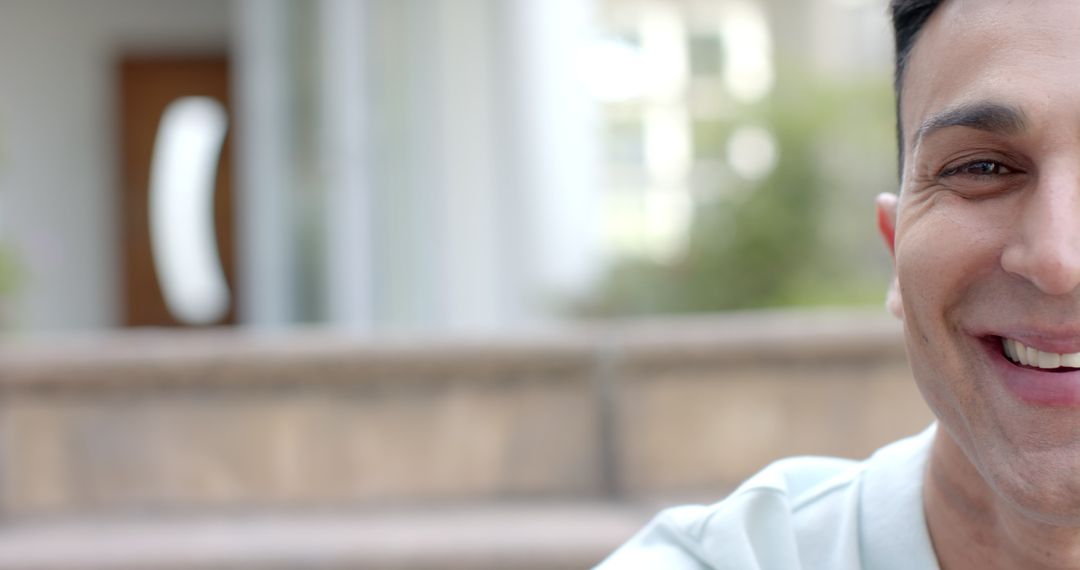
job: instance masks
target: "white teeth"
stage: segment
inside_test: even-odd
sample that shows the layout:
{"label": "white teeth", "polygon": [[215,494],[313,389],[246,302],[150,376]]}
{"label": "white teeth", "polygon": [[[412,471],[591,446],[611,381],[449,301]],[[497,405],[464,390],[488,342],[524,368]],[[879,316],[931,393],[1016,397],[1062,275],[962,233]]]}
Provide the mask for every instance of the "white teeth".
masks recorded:
{"label": "white teeth", "polygon": [[1002,338],[1003,350],[1008,358],[1023,365],[1034,366],[1045,369],[1050,369],[1062,367],[1080,368],[1080,352],[1064,354],[1040,351],[1034,348],[1026,346],[1015,340]]}
{"label": "white teeth", "polygon": [[1012,361],[1025,365],[1029,364],[1026,347],[1014,340],[1003,338],[1003,343],[1006,355]]}
{"label": "white teeth", "polygon": [[1020,361],[1022,356],[1025,361],[1026,359],[1026,349],[1022,349],[1020,344],[1012,340],[1007,340],[1010,346],[1013,354],[1013,360]]}
{"label": "white teeth", "polygon": [[1039,368],[1049,369],[1052,368],[1058,368],[1060,365],[1060,361],[1061,355],[1056,353],[1050,353],[1038,351],[1038,360],[1037,360]]}

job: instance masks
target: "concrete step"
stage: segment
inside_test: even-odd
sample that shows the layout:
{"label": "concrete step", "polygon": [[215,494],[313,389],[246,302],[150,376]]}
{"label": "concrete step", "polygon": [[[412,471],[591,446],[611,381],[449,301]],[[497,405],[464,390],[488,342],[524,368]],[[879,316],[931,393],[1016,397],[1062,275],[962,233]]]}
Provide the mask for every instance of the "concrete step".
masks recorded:
{"label": "concrete step", "polygon": [[654,504],[578,503],[550,504],[476,505],[433,508],[398,508],[356,512],[264,513],[260,514],[108,517],[25,521],[0,525],[0,570],[128,570],[277,569],[488,570],[548,570],[591,567],[643,526],[657,509]]}
{"label": "concrete step", "polygon": [[103,511],[297,509],[327,506],[471,502],[540,497],[629,498],[734,486],[775,459],[793,455],[862,457],[888,442],[923,429],[933,418],[910,377],[899,324],[885,315],[827,313],[747,314],[575,327],[496,338],[359,338],[332,331],[306,330],[263,336],[237,330],[128,332],[73,339],[0,342],[0,517],[87,516]]}

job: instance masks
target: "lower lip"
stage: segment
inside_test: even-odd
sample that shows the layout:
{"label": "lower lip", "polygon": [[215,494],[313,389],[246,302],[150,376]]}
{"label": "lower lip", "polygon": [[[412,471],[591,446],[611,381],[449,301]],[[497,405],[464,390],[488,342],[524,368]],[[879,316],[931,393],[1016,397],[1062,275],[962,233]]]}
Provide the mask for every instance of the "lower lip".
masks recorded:
{"label": "lower lip", "polygon": [[1080,407],[1080,370],[1065,372],[1051,372],[1022,366],[1014,363],[1002,354],[1001,339],[994,339],[994,348],[991,352],[993,362],[1001,371],[1005,386],[1016,398],[1033,405],[1052,407]]}

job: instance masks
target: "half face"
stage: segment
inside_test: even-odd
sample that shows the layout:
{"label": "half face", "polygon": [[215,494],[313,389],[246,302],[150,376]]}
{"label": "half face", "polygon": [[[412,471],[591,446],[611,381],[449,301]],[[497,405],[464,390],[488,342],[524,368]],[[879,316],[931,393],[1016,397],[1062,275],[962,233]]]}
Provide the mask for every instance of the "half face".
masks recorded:
{"label": "half face", "polygon": [[908,62],[901,105],[906,157],[894,245],[908,350],[917,383],[944,428],[998,496],[1025,513],[1054,524],[1080,525],[1080,3],[1070,0],[1019,2],[1004,0],[950,0],[940,7],[924,27]]}

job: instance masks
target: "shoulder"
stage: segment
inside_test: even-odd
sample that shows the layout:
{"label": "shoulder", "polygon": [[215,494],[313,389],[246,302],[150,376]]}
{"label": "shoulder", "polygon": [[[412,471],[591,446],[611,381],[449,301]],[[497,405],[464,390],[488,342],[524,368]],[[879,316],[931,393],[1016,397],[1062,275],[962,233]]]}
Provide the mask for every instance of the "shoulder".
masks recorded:
{"label": "shoulder", "polygon": [[[660,513],[641,531],[598,567],[604,570],[635,568],[707,569],[802,568],[858,568],[862,566],[860,518],[877,517],[883,507],[903,516],[890,516],[899,526],[921,522],[921,457],[929,443],[933,428],[919,435],[882,448],[866,461],[821,457],[797,457],[776,461],[752,477],[725,499],[715,504],[674,507]],[[929,551],[929,540],[918,536],[912,544]],[[871,507],[875,513],[867,513],[867,501],[884,504]]]}

